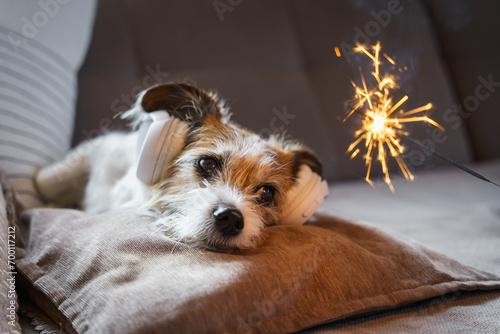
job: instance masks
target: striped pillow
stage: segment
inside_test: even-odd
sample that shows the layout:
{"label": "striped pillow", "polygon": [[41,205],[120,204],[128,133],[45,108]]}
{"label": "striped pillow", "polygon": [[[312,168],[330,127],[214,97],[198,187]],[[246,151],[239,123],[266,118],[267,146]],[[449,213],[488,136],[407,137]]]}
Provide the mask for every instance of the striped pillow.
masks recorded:
{"label": "striped pillow", "polygon": [[[0,168],[5,170],[17,193],[19,201],[27,208],[39,206],[43,204],[36,190],[33,180],[33,176],[37,168],[63,157],[70,147],[72,135],[77,85],[77,72],[85,53],[89,38],[95,4],[94,1],[81,0],[68,3],[54,0],[44,2],[45,6],[40,2],[2,1],[0,19]],[[43,18],[48,19],[44,26]]]}

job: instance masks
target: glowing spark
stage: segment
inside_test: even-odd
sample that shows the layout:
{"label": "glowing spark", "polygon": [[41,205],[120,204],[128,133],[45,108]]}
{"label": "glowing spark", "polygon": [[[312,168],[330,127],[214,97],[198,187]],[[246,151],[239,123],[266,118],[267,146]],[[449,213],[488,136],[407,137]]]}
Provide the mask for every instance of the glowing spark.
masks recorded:
{"label": "glowing spark", "polygon": [[[352,153],[350,157],[352,159],[357,156],[360,151],[359,147],[363,141],[366,152],[363,156],[367,170],[365,180],[372,186],[371,176],[372,164],[375,159],[381,164],[384,180],[393,193],[394,189],[390,177],[387,159],[391,157],[395,159],[399,168],[407,180],[414,180],[413,175],[401,156],[404,152],[404,147],[401,143],[401,137],[408,137],[408,132],[404,132],[402,124],[412,122],[425,122],[444,131],[444,128],[427,116],[416,115],[432,109],[433,105],[429,103],[424,106],[416,108],[406,112],[400,109],[409,98],[406,95],[394,104],[392,91],[399,88],[393,75],[388,74],[381,77],[380,70],[380,54],[381,46],[380,42],[370,47],[371,51],[365,47],[360,45],[354,48],[355,52],[362,53],[371,59],[373,68],[371,75],[377,84],[369,86],[360,67],[360,71],[362,86],[358,86],[352,82],[355,92],[353,106],[343,121],[345,121],[356,112],[363,117],[361,128],[355,132],[355,138],[348,148],[347,153]],[[391,64],[395,66],[396,62],[383,52],[384,57]]]}
{"label": "glowing spark", "polygon": [[393,65],[396,65],[396,62],[386,54],[385,53],[383,54],[386,59]]}
{"label": "glowing spark", "polygon": [[335,46],[334,48],[336,56],[340,58],[341,57],[341,53],[339,47]]}

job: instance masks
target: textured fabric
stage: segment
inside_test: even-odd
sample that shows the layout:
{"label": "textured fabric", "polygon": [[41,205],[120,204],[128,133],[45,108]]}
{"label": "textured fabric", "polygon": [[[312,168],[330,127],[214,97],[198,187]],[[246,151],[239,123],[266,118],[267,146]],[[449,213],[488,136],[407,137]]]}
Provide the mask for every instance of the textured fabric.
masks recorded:
{"label": "textured fabric", "polygon": [[[500,188],[476,178],[452,166],[441,168],[435,168],[429,171],[416,173],[414,182],[404,181],[400,176],[394,175],[395,193],[394,195],[380,179],[374,189],[364,181],[340,183],[334,184],[331,188],[330,196],[326,199],[322,209],[343,219],[354,221],[369,221],[379,226],[393,229],[404,235],[416,240],[435,250],[467,265],[500,275],[500,254],[497,249],[500,244]],[[496,160],[468,166],[500,185],[500,160]]]}
{"label": "textured fabric", "polygon": [[298,227],[277,226],[265,229],[265,243],[254,252],[241,254],[221,254],[192,249],[152,230],[150,226],[156,217],[150,212],[111,212],[99,215],[90,215],[75,210],[53,209],[33,209],[23,215],[22,230],[30,238],[27,247],[19,250],[18,269],[31,284],[31,296],[56,323],[62,323],[67,333],[105,331],[121,333],[207,332],[256,333],[292,332],[325,321],[394,307],[454,291],[500,288],[500,277],[464,266],[396,233],[381,230],[369,224],[356,224],[325,216],[310,224]]}
{"label": "textured fabric", "polygon": [[0,333],[20,333],[21,329],[19,326],[16,312],[18,308],[17,294],[15,293],[16,281],[17,277],[15,268],[10,267],[15,261],[16,227],[12,224],[14,220],[15,210],[13,204],[13,191],[8,183],[4,173],[0,168],[0,262],[0,308],[2,316],[0,320]]}
{"label": "textured fabric", "polygon": [[500,115],[497,111],[500,101],[500,95],[498,91],[500,79],[500,39],[491,37],[500,35],[500,27],[497,23],[496,13],[500,12],[500,1],[462,1],[459,6],[455,0],[428,0],[427,3],[434,20],[434,27],[443,51],[443,55],[453,79],[462,109],[458,108],[453,108],[454,125],[465,121],[473,148],[475,159],[480,160],[500,158],[500,133],[497,128],[500,123]]}
{"label": "textured fabric", "polygon": [[352,333],[359,334],[364,333],[369,334],[373,333],[392,334],[437,333],[489,334],[500,333],[500,290],[492,291],[457,291],[407,306],[338,321],[307,329],[296,334],[321,333]]}
{"label": "textured fabric", "polygon": [[[402,94],[408,94],[409,98],[402,109],[409,110],[431,102],[436,106],[430,116],[446,128],[446,134],[436,136],[433,128],[423,124],[405,125],[415,139],[423,141],[458,161],[467,161],[471,156],[464,130],[445,119],[445,111],[455,103],[452,87],[436,47],[430,23],[420,1],[402,1],[374,0],[368,1],[274,0],[235,1],[220,17],[213,4],[226,2],[195,0],[173,1],[102,0],[99,4],[95,33],[87,59],[80,74],[80,85],[75,140],[77,142],[115,127],[112,116],[130,106],[139,91],[159,81],[183,80],[190,79],[204,89],[216,89],[229,101],[235,121],[257,132],[266,134],[273,131],[283,131],[312,147],[324,163],[324,174],[329,179],[362,178],[366,172],[361,157],[351,161],[345,153],[360,122],[355,116],[346,124],[339,121],[348,110],[344,102],[351,100],[354,92],[349,80],[359,80],[359,70],[355,60],[335,57],[334,46],[347,44],[353,46],[357,30],[364,30],[367,24],[378,24],[371,13],[387,11],[388,3],[401,3],[402,11],[387,18],[391,22],[377,34],[359,40],[367,45],[381,40],[385,52],[409,68],[400,81]],[[443,163],[408,142],[408,149],[405,158],[411,168]],[[374,165],[374,175],[378,175],[378,168]]]}
{"label": "textured fabric", "polygon": [[83,59],[90,36],[95,1],[29,1],[1,0],[0,5],[0,167],[6,170],[22,204],[26,207],[40,206],[41,202],[33,183],[33,175],[37,167],[45,165],[64,156],[70,146],[73,127],[77,85],[76,74]]}
{"label": "textured fabric", "polygon": [[[500,275],[500,254],[497,249],[500,244],[500,189],[489,183],[477,179],[453,167],[449,166],[441,169],[436,168],[431,171],[417,173],[415,182],[405,182],[396,176],[394,180],[396,193],[392,194],[381,179],[374,189],[364,181],[339,183],[333,185],[330,190],[330,196],[325,202],[322,209],[344,219],[369,221],[381,227],[393,229],[424,244],[428,247],[467,265]],[[328,329],[334,333],[483,333],[500,333],[500,291],[490,293],[469,293],[459,292],[439,297],[423,303],[370,316],[363,316],[314,328],[314,332]],[[500,185],[500,160],[468,166]]]}

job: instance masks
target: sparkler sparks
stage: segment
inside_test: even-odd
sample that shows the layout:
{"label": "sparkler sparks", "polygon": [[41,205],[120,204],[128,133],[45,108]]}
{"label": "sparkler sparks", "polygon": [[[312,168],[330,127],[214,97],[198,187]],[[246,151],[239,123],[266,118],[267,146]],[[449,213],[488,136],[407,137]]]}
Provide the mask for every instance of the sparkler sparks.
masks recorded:
{"label": "sparkler sparks", "polygon": [[[394,193],[394,189],[389,175],[388,158],[391,157],[395,159],[406,180],[411,180],[415,179],[402,157],[405,150],[400,138],[410,135],[403,128],[403,123],[424,122],[445,131],[443,127],[422,113],[433,108],[431,103],[405,112],[401,108],[408,99],[407,95],[396,101],[393,94],[399,87],[396,82],[396,77],[390,74],[381,75],[379,66],[383,64],[380,58],[381,47],[380,42],[369,49],[359,45],[353,50],[358,53],[362,53],[371,59],[373,68],[371,75],[373,85],[368,85],[361,68],[359,69],[363,86],[359,86],[352,82],[355,92],[353,107],[344,119],[344,122],[355,113],[362,115],[362,124],[360,129],[355,132],[355,139],[347,149],[347,153],[351,153],[351,159],[357,156],[360,151],[359,147],[363,141],[366,152],[363,157],[367,168],[365,179],[373,187],[373,183],[370,178],[374,157],[378,160],[382,168],[385,182]],[[395,66],[396,62],[383,52],[383,57],[391,64]]]}

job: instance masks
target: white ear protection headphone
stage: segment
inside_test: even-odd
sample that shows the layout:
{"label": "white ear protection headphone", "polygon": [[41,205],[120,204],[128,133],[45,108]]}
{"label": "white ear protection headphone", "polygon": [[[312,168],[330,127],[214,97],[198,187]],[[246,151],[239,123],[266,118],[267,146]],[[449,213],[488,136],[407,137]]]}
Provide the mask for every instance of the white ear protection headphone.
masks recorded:
{"label": "white ear protection headphone", "polygon": [[329,189],[326,180],[322,180],[321,176],[313,172],[310,167],[304,164],[301,167],[297,176],[296,184],[290,189],[286,195],[287,201],[286,205],[280,216],[279,224],[290,225],[302,225],[310,218],[322,203],[329,193]]}
{"label": "white ear protection headphone", "polygon": [[[137,155],[138,159],[137,176],[139,180],[148,185],[157,183],[176,155],[183,148],[189,125],[176,117],[172,117],[165,111],[156,111],[148,114],[147,118],[141,123],[138,133]],[[302,225],[311,217],[329,193],[327,182],[319,175],[313,172],[310,167],[304,164],[300,168],[295,185],[286,193],[287,203],[281,214],[279,224],[292,225]]]}
{"label": "white ear protection headphone", "polygon": [[148,185],[156,184],[177,153],[181,151],[184,145],[188,127],[187,123],[175,117],[171,117],[166,111],[156,111],[148,114],[148,118],[141,123],[138,133],[137,158],[138,158],[137,176],[139,180]]}

